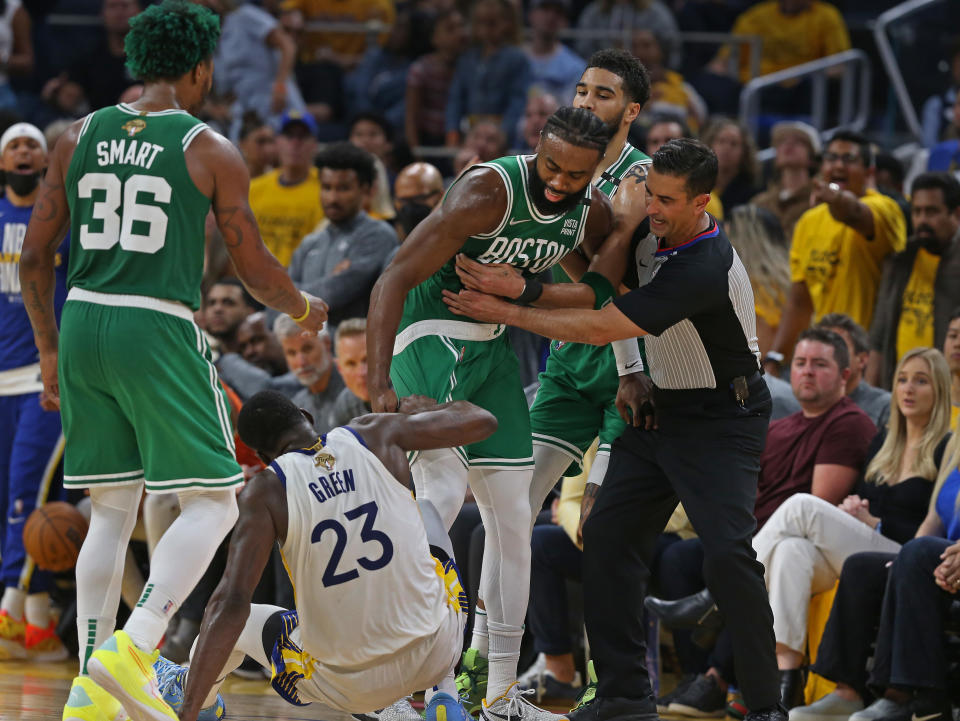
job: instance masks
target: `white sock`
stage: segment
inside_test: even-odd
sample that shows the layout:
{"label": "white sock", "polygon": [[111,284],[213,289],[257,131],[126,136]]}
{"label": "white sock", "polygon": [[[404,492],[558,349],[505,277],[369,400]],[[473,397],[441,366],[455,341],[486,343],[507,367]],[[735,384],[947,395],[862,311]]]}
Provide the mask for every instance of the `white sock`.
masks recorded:
{"label": "white sock", "polygon": [[135,524],[143,485],[90,488],[91,512],[90,525],[79,555],[76,568],[77,590],[77,624],[81,675],[86,675],[86,665],[91,653],[114,633],[116,613],[119,605],[122,571],[130,536]]}
{"label": "white sock", "polygon": [[428,705],[435,694],[439,693],[445,693],[456,699],[458,698],[458,692],[454,675],[452,670],[440,683],[426,690],[424,694],[424,703]]}
{"label": "white sock", "polygon": [[149,578],[139,601],[124,628],[138,648],[148,653],[152,652],[159,643],[172,616],[192,590],[208,566],[218,546],[236,521],[238,513],[234,489],[215,491],[190,491],[179,494],[182,511],[160,540],[151,559]]}
{"label": "white sock", "polygon": [[147,653],[152,653],[163,636],[174,613],[178,610],[182,601],[173,595],[172,591],[157,584],[148,582],[140,598],[125,625],[124,630],[139,649]]}
{"label": "white sock", "polygon": [[520,650],[523,633],[523,626],[513,626],[489,621],[489,632],[488,679],[486,698],[488,703],[503,695],[516,680],[517,676],[517,667],[520,655]]}
{"label": "white sock", "polygon": [[0,599],[0,610],[6,611],[9,616],[15,620],[19,620],[23,619],[25,610],[26,593],[15,586],[11,586],[4,589],[2,599]]}
{"label": "white sock", "polygon": [[123,601],[131,611],[134,609],[144,589],[145,581],[134,556],[128,545],[125,558],[121,581],[121,597]]}
{"label": "white sock", "polygon": [[487,657],[489,652],[489,638],[487,616],[486,610],[477,606],[475,610],[474,622],[470,647],[478,650],[479,654],[484,657]]}
{"label": "white sock", "polygon": [[50,625],[50,598],[48,593],[44,592],[42,593],[36,593],[27,595],[25,605],[25,615],[27,624],[45,629]]}

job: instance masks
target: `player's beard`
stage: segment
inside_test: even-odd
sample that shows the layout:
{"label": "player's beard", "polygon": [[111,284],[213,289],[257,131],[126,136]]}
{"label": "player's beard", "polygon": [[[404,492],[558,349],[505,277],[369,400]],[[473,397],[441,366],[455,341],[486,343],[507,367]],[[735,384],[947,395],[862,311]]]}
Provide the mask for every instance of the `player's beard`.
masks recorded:
{"label": "player's beard", "polygon": [[563,200],[555,202],[550,201],[545,197],[544,192],[547,187],[540,177],[534,165],[529,175],[530,179],[529,184],[530,195],[536,208],[541,214],[549,216],[567,212],[577,205],[584,197],[588,186],[584,187],[581,191],[567,195]]}

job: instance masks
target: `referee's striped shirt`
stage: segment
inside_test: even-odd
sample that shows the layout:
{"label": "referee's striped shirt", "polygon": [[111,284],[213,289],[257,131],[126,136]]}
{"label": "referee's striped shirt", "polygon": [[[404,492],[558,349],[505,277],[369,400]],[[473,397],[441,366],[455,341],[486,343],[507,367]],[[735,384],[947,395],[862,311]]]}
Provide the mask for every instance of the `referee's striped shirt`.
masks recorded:
{"label": "referee's striped shirt", "polygon": [[671,248],[659,248],[659,241],[652,233],[637,246],[636,256],[640,286],[613,300],[618,309],[649,334],[644,340],[651,378],[660,391],[726,388],[736,376],[750,377],[761,369],[753,292],[745,268],[719,224],[712,216],[709,227],[685,243]]}

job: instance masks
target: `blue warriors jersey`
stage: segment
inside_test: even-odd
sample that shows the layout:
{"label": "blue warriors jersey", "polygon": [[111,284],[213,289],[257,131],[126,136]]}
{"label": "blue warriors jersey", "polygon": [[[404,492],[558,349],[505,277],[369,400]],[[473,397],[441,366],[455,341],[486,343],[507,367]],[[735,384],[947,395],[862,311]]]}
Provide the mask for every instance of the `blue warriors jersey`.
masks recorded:
{"label": "blue warriors jersey", "polygon": [[[38,362],[38,355],[21,291],[19,276],[19,261],[27,226],[33,207],[16,207],[5,197],[0,199],[0,237],[2,241],[0,248],[0,372],[31,365]],[[66,277],[69,236],[61,244],[56,255],[56,281],[54,302],[56,315],[59,323],[60,312],[66,297]]]}

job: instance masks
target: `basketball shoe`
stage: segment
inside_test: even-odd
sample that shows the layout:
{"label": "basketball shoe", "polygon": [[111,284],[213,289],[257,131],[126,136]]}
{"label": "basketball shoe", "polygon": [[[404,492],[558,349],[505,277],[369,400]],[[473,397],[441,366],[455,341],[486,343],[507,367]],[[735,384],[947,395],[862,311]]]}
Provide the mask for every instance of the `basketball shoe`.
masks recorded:
{"label": "basketball shoe", "polygon": [[456,679],[458,693],[468,711],[472,715],[476,716],[482,711],[482,702],[486,695],[488,675],[488,660],[479,654],[478,650],[474,648],[468,648],[464,653],[461,664],[461,672]]}
{"label": "basketball shoe", "polygon": [[130,718],[119,702],[101,688],[89,677],[77,676],[73,681],[67,701],[63,710],[62,721],[126,721]]}
{"label": "basketball shoe", "polygon": [[[161,655],[154,664],[154,669],[157,675],[159,692],[163,698],[176,714],[180,714],[184,701],[184,695],[188,669],[170,661]],[[219,691],[215,700],[209,707],[201,709],[197,717],[198,721],[219,721],[225,715],[225,704]]]}
{"label": "basketball shoe", "polygon": [[93,653],[86,668],[93,680],[121,703],[134,721],[179,721],[178,716],[165,701],[159,692],[158,681],[153,665],[159,656],[159,651],[148,654],[137,647],[126,632],[118,630]]}
{"label": "basketball shoe", "polygon": [[471,721],[471,717],[460,699],[455,699],[447,693],[437,692],[433,696],[425,709],[425,721]]}
{"label": "basketball shoe", "polygon": [[25,643],[26,625],[23,619],[18,620],[13,618],[6,610],[0,610],[0,661],[26,658],[26,647]]}
{"label": "basketball shoe", "polygon": [[526,699],[525,696],[533,693],[533,690],[520,691],[515,681],[504,694],[490,702],[482,701],[481,719],[488,721],[558,721],[566,717],[541,709]]}
{"label": "basketball shoe", "polygon": [[379,721],[422,721],[422,716],[411,706],[410,697],[405,697],[377,712],[373,714],[366,714],[367,718],[372,717]]}
{"label": "basketball shoe", "polygon": [[56,622],[52,620],[46,628],[40,627],[27,623],[25,633],[25,648],[27,656],[31,661],[44,662],[51,662],[63,660],[68,657],[68,651],[56,633]]}

